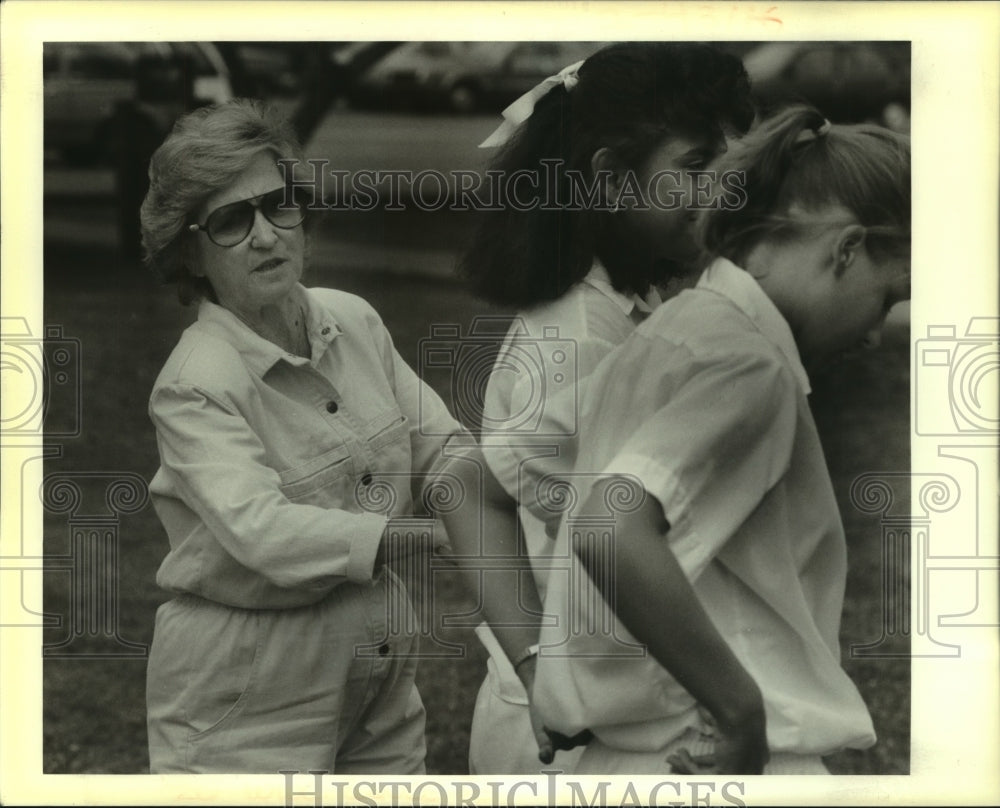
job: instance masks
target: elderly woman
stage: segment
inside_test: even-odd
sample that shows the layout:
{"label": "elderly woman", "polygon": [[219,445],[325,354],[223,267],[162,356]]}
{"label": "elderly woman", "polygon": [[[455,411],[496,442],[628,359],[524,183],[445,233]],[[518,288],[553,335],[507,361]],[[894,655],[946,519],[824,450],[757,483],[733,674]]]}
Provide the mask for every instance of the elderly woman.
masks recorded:
{"label": "elderly woman", "polygon": [[[161,466],[150,487],[155,505],[171,547],[158,572],[157,583],[175,595],[158,609],[146,684],[151,772],[275,772],[281,769],[410,774],[424,771],[424,709],[414,681],[416,662],[412,615],[390,619],[410,607],[404,587],[384,562],[425,560],[445,528],[458,553],[488,553],[521,556],[514,507],[486,471],[474,442],[402,359],[374,309],[353,294],[303,287],[306,211],[288,194],[280,160],[302,158],[288,125],[254,102],[239,100],[183,117],[150,161],[150,189],[140,212],[147,262],[165,282],[175,282],[182,304],[198,301],[198,320],[185,331],[155,383],[148,408],[156,429]],[[483,592],[487,613],[519,617],[501,639],[513,658],[537,640],[537,620],[522,615],[516,598],[499,584]],[[427,487],[450,480],[460,495],[439,517],[414,517],[414,502],[435,503]],[[531,611],[541,611],[533,589],[520,599]]]}

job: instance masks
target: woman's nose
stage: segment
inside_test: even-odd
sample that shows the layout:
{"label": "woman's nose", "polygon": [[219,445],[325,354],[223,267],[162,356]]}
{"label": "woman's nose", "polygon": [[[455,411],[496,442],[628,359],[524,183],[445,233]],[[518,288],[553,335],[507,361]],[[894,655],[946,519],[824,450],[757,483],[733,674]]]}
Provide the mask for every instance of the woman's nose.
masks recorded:
{"label": "woman's nose", "polygon": [[260,208],[256,208],[254,212],[254,221],[251,233],[251,246],[259,248],[266,248],[272,246],[277,239],[277,235],[276,230],[266,218]]}

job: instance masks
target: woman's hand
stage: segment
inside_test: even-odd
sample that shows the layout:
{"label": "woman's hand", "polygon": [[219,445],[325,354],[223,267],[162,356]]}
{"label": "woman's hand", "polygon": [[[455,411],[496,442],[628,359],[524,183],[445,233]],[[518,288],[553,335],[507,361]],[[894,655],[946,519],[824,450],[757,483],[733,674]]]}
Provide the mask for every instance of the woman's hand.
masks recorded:
{"label": "woman's hand", "polygon": [[763,705],[761,704],[725,722],[717,719],[715,729],[716,740],[714,772],[730,774],[761,774],[769,758],[769,754],[766,733],[766,723]]}
{"label": "woman's hand", "polygon": [[[609,570],[607,557],[594,551],[592,546],[582,541],[572,547],[589,575],[606,600],[613,603],[617,616],[639,641],[645,644],[653,656],[713,717],[718,738],[713,764],[716,771],[729,773],[760,774],[767,759],[764,706],[761,690],[710,619],[667,540],[670,528],[657,501],[647,495],[639,509],[616,517],[617,534],[628,539],[617,542],[614,568]],[[579,510],[584,515],[603,512],[606,487],[616,482],[612,476],[595,487]],[[688,765],[695,761],[689,754],[683,764]]]}
{"label": "woman's hand", "polygon": [[532,729],[538,749],[538,757],[541,762],[547,764],[553,762],[555,751],[549,734],[545,728],[542,718],[535,706],[532,693],[537,663],[537,655],[530,657],[518,665],[515,671],[523,685],[528,696],[530,721]]}
{"label": "woman's hand", "polygon": [[523,685],[528,696],[530,721],[538,748],[538,759],[545,764],[553,763],[556,751],[568,750],[589,743],[593,734],[587,729],[573,736],[567,736],[555,731],[546,728],[541,715],[537,709],[533,697],[533,687],[537,663],[537,656],[533,656],[518,665],[516,672]]}
{"label": "woman's hand", "polygon": [[714,754],[694,756],[684,747],[666,758],[674,774],[761,774],[769,758],[766,736],[766,723],[763,709],[751,708],[723,723],[713,717],[701,707],[700,712],[716,738]]}

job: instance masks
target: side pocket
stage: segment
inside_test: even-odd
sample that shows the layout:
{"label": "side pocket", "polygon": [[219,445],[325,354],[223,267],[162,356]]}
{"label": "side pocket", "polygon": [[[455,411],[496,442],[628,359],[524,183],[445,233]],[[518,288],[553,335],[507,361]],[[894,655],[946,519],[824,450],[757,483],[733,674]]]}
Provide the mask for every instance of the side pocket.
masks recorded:
{"label": "side pocket", "polygon": [[203,646],[204,654],[200,671],[192,679],[198,691],[190,693],[190,706],[188,712],[189,725],[193,729],[188,739],[195,742],[220,731],[233,723],[243,711],[252,697],[259,665],[261,634],[258,623],[260,617],[253,613],[239,615],[240,626],[230,626],[233,630],[212,647]]}

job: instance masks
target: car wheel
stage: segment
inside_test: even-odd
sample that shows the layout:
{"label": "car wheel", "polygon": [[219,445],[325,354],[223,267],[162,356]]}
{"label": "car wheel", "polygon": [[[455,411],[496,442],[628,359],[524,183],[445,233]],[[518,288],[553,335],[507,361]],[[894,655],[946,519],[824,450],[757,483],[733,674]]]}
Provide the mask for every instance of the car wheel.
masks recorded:
{"label": "car wheel", "polygon": [[451,88],[448,98],[451,109],[456,112],[464,113],[468,113],[476,111],[479,105],[479,95],[476,87],[472,84],[468,82],[460,82]]}

